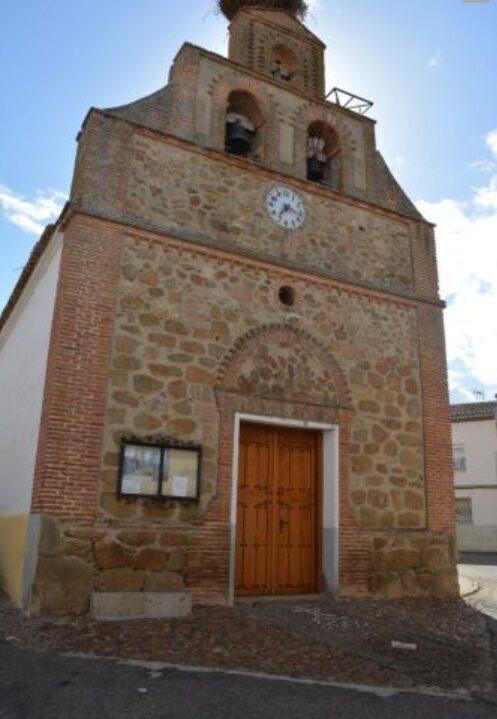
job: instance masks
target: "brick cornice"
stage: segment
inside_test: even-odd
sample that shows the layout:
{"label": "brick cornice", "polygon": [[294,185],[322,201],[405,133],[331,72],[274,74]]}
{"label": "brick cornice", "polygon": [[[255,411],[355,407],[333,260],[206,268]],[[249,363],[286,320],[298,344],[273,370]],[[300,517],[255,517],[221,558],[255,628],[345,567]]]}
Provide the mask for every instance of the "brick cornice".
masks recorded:
{"label": "brick cornice", "polygon": [[302,268],[290,260],[275,261],[271,256],[240,248],[229,248],[210,237],[196,233],[194,236],[186,230],[168,228],[167,230],[150,223],[138,222],[116,215],[106,214],[76,205],[71,205],[64,218],[64,227],[78,216],[105,223],[109,223],[120,226],[130,232],[144,234],[150,237],[160,238],[162,244],[166,238],[170,244],[179,248],[187,246],[194,251],[228,260],[233,263],[263,268],[297,278],[325,283],[347,292],[381,300],[411,306],[427,306],[443,310],[447,306],[444,301],[407,291],[391,290],[368,282],[337,275],[313,268]]}

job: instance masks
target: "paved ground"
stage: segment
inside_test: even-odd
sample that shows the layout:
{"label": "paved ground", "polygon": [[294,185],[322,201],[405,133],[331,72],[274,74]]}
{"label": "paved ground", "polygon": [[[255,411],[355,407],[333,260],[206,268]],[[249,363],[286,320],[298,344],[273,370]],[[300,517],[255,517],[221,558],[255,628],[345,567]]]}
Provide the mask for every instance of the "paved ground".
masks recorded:
{"label": "paved ground", "polygon": [[[487,556],[463,557],[462,573],[477,580],[482,588],[464,602],[440,602],[422,599],[387,602],[356,600],[243,604],[232,609],[199,608],[189,619],[169,621],[140,621],[125,623],[99,623],[86,618],[55,620],[29,620],[9,602],[0,596],[0,719],[137,719],[211,719],[266,717],[273,719],[306,719],[330,717],[337,719],[470,719],[497,718],[497,563]],[[179,671],[171,665],[203,666],[207,671]],[[376,689],[361,691],[343,685],[376,685]],[[121,665],[115,657],[139,662],[140,666]],[[272,674],[272,678],[247,677],[247,672]],[[391,645],[394,640],[414,647],[397,648]],[[286,676],[287,680],[274,679],[274,675]],[[84,658],[82,654],[101,657],[93,659]]]}
{"label": "paved ground", "polygon": [[152,671],[133,666],[123,666],[109,660],[93,660],[44,655],[17,649],[0,641],[0,719],[137,719],[253,719],[257,718],[286,719],[386,719],[466,719],[495,719],[497,707],[483,701],[431,696],[411,693],[392,693],[385,695],[334,687],[238,676],[224,673],[182,672],[166,669]]}
{"label": "paved ground", "polygon": [[497,621],[497,554],[465,554],[460,557],[459,571],[466,577],[476,582],[480,588],[476,593],[466,598],[469,605]]}
{"label": "paved ground", "polygon": [[174,620],[142,620],[130,622],[97,622],[85,617],[61,620],[29,620],[7,601],[0,602],[0,633],[13,648],[39,650],[53,654],[71,653],[165,662],[170,664],[244,670],[306,679],[409,688],[423,686],[488,691],[494,688],[493,668],[495,659],[486,617],[463,602],[444,602],[425,599],[391,601],[350,600],[323,600],[312,602],[263,602],[239,605],[233,608],[198,608],[189,618]]}

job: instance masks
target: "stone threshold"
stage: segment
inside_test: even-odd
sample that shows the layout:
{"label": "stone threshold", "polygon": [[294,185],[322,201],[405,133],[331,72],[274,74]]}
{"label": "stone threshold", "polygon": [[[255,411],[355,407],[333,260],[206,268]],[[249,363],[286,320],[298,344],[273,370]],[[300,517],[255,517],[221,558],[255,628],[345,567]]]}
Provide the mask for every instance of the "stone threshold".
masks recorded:
{"label": "stone threshold", "polygon": [[245,605],[266,602],[268,603],[273,602],[307,602],[328,600],[333,599],[333,594],[322,593],[320,594],[286,595],[260,595],[235,597],[235,604]]}

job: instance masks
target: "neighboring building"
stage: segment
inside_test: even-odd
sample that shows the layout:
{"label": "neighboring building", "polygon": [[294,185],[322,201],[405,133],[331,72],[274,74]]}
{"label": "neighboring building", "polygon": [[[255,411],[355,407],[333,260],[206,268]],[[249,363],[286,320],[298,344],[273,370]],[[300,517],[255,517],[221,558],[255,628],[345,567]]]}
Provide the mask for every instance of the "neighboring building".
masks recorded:
{"label": "neighboring building", "polygon": [[493,401],[451,405],[454,470],[455,474],[456,508],[458,545],[459,551],[497,551],[497,402]]}
{"label": "neighboring building", "polygon": [[0,577],[10,594],[31,613],[86,612],[91,594],[190,590],[196,603],[227,604],[240,595],[311,594],[322,591],[390,597],[422,594],[457,595],[451,442],[442,310],[438,289],[433,229],[402,192],[375,146],[375,121],[325,98],[324,45],[291,12],[240,2],[231,23],[228,59],[186,43],[177,54],[167,87],[126,107],[89,111],[81,133],[70,200],[58,223],[45,231],[0,320]]}

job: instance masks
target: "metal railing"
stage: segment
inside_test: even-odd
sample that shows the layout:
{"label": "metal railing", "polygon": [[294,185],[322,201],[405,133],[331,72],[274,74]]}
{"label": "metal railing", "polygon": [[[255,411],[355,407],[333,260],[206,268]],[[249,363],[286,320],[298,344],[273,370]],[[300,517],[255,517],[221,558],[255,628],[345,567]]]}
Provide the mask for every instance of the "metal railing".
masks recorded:
{"label": "metal railing", "polygon": [[341,107],[358,113],[364,116],[373,106],[373,102],[344,90],[336,87],[330,91],[326,97],[326,99]]}

